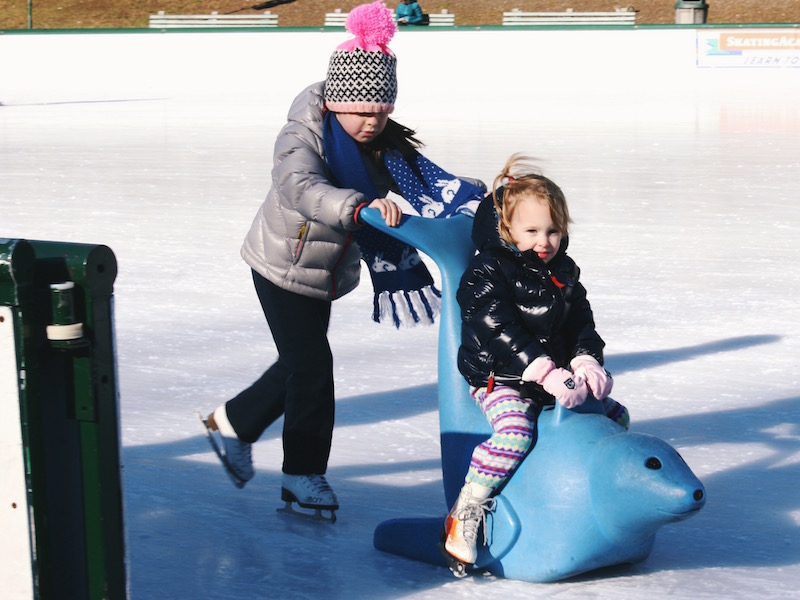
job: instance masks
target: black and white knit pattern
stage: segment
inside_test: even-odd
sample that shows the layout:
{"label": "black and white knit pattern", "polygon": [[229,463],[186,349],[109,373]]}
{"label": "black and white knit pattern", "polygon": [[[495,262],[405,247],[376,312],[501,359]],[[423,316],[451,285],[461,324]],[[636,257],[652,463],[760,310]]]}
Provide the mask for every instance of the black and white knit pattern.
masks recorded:
{"label": "black and white knit pattern", "polygon": [[337,50],[331,55],[325,88],[325,101],[329,109],[336,112],[392,112],[397,95],[396,56],[379,51],[366,52],[359,47],[351,51]]}

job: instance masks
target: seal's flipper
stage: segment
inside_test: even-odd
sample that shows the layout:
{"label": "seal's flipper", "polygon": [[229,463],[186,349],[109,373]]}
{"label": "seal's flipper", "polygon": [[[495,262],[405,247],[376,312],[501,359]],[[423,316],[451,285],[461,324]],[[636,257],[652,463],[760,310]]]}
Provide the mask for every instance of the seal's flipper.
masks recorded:
{"label": "seal's flipper", "polygon": [[448,218],[426,218],[409,215],[402,215],[400,224],[396,227],[387,226],[377,209],[364,208],[359,214],[364,222],[418,249],[430,257],[437,265],[442,275],[444,285],[452,278],[456,288],[461,276],[475,253],[475,249],[471,239],[473,219],[465,215],[458,215]]}

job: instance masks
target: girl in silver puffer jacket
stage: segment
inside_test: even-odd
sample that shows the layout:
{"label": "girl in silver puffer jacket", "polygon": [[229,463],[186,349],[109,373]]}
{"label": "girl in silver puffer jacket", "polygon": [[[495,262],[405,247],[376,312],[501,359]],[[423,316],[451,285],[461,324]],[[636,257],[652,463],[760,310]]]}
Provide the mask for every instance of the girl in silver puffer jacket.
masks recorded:
{"label": "girl in silver puffer jacket", "polygon": [[413,131],[389,119],[397,93],[396,58],[386,45],[396,29],[391,13],[380,1],[352,9],[346,27],[357,37],[339,46],[331,57],[326,81],[311,85],[295,99],[275,145],[271,187],[252,224],[240,252],[252,271],[255,288],[279,353],[277,361],[251,386],[218,408],[205,420],[210,430],[219,432],[225,449],[223,461],[236,486],[242,487],[254,474],[250,447],[275,420],[284,415],[282,499],[287,502],[286,511],[294,512],[294,504],[316,511],[311,517],[333,521],[339,503],[325,476],[330,452],[334,419],[333,359],[327,335],[332,301],[352,291],[359,283],[362,257],[368,264],[376,292],[373,319],[379,320],[387,306],[396,324],[407,318],[433,321],[436,292],[432,278],[414,249],[358,221],[359,210],[368,206],[379,210],[388,226],[397,226],[402,211],[387,195],[392,190],[435,215],[444,216],[484,196],[479,188],[445,173],[421,155]]}

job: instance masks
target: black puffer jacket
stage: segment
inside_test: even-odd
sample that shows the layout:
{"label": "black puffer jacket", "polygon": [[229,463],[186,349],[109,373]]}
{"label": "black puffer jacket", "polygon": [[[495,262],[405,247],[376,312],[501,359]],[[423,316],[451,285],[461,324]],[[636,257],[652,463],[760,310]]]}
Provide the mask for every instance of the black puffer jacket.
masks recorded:
{"label": "black puffer jacket", "polygon": [[497,225],[498,217],[491,196],[481,202],[475,217],[472,239],[479,251],[462,277],[457,294],[462,320],[462,338],[458,356],[458,368],[470,385],[478,387],[486,386],[490,373],[494,373],[495,383],[521,389],[523,395],[549,402],[553,399],[538,385],[530,383],[522,384],[521,376],[525,368],[540,355],[549,355],[558,366],[568,368],[571,358],[588,353],[603,364],[603,341],[595,330],[593,315],[585,289],[579,281],[579,268],[566,253],[568,241],[565,237],[556,256],[547,265],[532,251],[521,252],[499,236]]}

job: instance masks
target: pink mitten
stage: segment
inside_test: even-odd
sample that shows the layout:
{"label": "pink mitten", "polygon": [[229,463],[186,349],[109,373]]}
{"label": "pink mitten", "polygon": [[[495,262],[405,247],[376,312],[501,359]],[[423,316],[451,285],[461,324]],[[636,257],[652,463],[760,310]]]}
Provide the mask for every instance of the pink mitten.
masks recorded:
{"label": "pink mitten", "polygon": [[583,403],[586,399],[588,393],[588,389],[585,381],[565,368],[556,368],[544,377],[541,383],[545,391],[554,396],[562,406],[569,409],[577,406]]}
{"label": "pink mitten", "polygon": [[599,363],[595,358],[589,355],[580,355],[572,359],[570,366],[574,374],[578,377],[584,379],[589,389],[596,399],[603,400],[610,394],[613,386],[613,380],[611,376]]}
{"label": "pink mitten", "polygon": [[521,377],[522,381],[539,383],[540,384],[546,375],[555,369],[555,364],[549,356],[543,355],[537,358],[529,364],[523,372]]}

